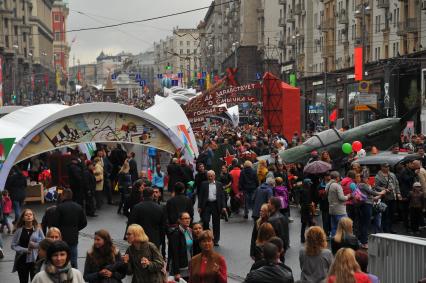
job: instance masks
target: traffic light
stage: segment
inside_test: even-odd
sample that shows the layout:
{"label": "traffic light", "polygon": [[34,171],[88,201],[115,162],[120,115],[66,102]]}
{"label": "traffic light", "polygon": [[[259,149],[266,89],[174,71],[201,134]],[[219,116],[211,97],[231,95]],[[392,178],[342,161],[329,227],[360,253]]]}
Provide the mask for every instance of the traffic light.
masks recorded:
{"label": "traffic light", "polygon": [[169,63],[168,62],[165,68],[167,70],[171,70],[172,69]]}

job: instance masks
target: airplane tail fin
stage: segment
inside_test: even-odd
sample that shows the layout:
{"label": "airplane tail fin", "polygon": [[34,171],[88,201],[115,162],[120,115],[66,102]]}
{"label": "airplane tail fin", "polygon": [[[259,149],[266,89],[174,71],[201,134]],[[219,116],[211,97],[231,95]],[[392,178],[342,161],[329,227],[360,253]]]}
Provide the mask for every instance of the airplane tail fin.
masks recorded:
{"label": "airplane tail fin", "polygon": [[400,122],[403,127],[405,127],[407,121],[412,118],[413,115],[417,113],[420,109],[419,107],[415,107],[411,109],[408,112],[402,116]]}

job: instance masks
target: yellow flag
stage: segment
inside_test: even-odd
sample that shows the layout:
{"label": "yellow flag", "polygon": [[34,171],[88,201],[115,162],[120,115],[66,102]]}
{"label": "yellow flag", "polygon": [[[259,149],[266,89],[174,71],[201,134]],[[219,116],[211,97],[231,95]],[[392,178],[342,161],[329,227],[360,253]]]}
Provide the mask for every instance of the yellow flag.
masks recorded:
{"label": "yellow flag", "polygon": [[211,88],[211,84],[210,73],[207,73],[206,78],[206,88],[207,90]]}
{"label": "yellow flag", "polygon": [[60,75],[59,71],[56,71],[56,80],[57,88],[60,88],[60,84],[61,78],[60,80]]}

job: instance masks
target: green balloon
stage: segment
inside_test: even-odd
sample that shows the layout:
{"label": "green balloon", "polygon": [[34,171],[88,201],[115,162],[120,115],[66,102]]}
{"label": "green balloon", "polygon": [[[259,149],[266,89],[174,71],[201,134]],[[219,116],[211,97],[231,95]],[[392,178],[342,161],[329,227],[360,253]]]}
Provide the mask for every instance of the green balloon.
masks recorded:
{"label": "green balloon", "polygon": [[345,143],[342,145],[342,149],[343,153],[348,154],[350,154],[352,151],[352,147],[350,143]]}

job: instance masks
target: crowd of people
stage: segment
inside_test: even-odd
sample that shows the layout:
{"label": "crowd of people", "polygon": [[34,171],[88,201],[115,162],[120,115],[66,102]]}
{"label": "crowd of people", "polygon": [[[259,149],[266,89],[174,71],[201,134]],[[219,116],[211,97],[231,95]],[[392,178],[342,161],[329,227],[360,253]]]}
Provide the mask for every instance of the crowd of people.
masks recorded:
{"label": "crowd of people", "polygon": [[[169,274],[177,283],[181,279],[191,282],[227,282],[226,258],[214,251],[221,239],[220,222],[240,214],[244,218],[254,220],[248,256],[255,260],[245,282],[294,282],[293,271],[285,263],[285,253],[291,247],[290,230],[293,220],[291,206],[298,208],[301,222],[300,241],[304,245],[299,256],[302,282],[379,282],[376,276],[367,273],[368,234],[372,232],[394,233],[394,224],[401,219],[409,233],[418,234],[423,226],[426,190],[426,174],[423,141],[420,135],[411,142],[420,157],[397,167],[394,174],[387,163],[382,164],[379,172],[372,178],[367,168],[361,166],[352,159],[346,161],[344,178],[328,152],[313,152],[309,162],[320,160],[330,163],[332,170],[316,175],[303,173],[304,164],[285,164],[279,154],[290,147],[297,145],[310,136],[310,131],[299,136],[296,132],[291,140],[252,125],[245,125],[235,129],[214,122],[210,127],[195,135],[201,152],[194,166],[178,155],[174,156],[165,169],[158,164],[152,172],[138,170],[134,153],[125,151],[119,144],[112,150],[100,145],[91,161],[83,154],[74,151],[68,167],[69,189],[64,189],[57,204],[47,209],[39,226],[34,212],[28,209],[21,210],[25,194],[26,179],[18,165],[11,170],[2,197],[2,232],[5,227],[13,235],[12,248],[16,253],[14,268],[18,273],[20,282],[85,282],[119,282],[128,275],[132,275],[132,282],[164,282]],[[79,231],[87,226],[87,217],[96,217],[106,203],[117,206],[117,213],[125,215],[128,221],[124,236],[130,246],[122,254],[113,243],[108,231],[100,230],[95,233],[93,246],[87,253],[83,274],[77,268]],[[113,203],[113,191],[119,194],[119,203]],[[269,155],[255,164],[256,156]],[[198,211],[200,222],[193,221]],[[15,216],[13,223],[9,220],[13,211]],[[401,147],[409,147],[405,142]]]}

